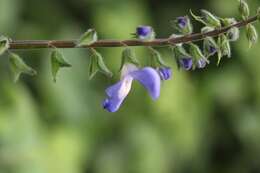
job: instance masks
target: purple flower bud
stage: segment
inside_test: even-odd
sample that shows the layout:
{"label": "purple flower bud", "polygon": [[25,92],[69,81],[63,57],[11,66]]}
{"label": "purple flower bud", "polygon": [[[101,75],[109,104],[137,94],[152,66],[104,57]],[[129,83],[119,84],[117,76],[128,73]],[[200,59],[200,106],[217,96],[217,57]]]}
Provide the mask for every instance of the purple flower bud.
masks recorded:
{"label": "purple flower bud", "polygon": [[202,58],[198,60],[197,63],[197,67],[200,68],[204,68],[205,67],[207,63],[206,59]]}
{"label": "purple flower bud", "polygon": [[152,27],[148,26],[138,26],[136,29],[136,35],[140,38],[144,38],[148,37],[152,34],[153,30]]}
{"label": "purple flower bud", "polygon": [[178,24],[180,28],[185,28],[187,25],[188,21],[186,17],[178,17],[177,20],[177,24]]}
{"label": "purple flower bud", "polygon": [[186,58],[183,58],[179,60],[180,65],[183,69],[188,70],[190,70],[192,67],[193,62],[192,58],[188,58],[190,57]]}
{"label": "purple flower bud", "polygon": [[217,50],[215,47],[211,46],[209,46],[209,50],[210,54],[214,54],[218,51]]}
{"label": "purple flower bud", "polygon": [[172,75],[172,71],[171,68],[166,68],[168,67],[164,68],[159,68],[159,73],[162,80],[169,80],[170,79]]}

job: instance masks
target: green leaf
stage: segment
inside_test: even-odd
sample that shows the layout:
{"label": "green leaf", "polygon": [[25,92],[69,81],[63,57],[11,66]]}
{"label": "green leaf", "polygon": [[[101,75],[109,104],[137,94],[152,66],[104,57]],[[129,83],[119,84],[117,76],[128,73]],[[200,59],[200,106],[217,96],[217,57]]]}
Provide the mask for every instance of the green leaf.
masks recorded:
{"label": "green leaf", "polygon": [[5,51],[9,49],[9,42],[8,38],[7,38],[3,36],[1,36],[0,39],[0,55],[2,55]]}
{"label": "green leaf", "polygon": [[90,29],[88,30],[82,35],[78,41],[77,46],[80,47],[84,46],[88,46],[92,44],[97,41],[98,38],[97,33],[94,29]]}
{"label": "green leaf", "polygon": [[11,70],[13,74],[13,78],[14,82],[17,82],[18,81],[20,76],[22,73],[27,74],[32,76],[37,74],[37,72],[32,68],[26,64],[25,63],[22,58],[19,57],[19,55],[12,53],[10,53],[9,59],[9,63]]}
{"label": "green leaf", "polygon": [[121,71],[125,63],[131,63],[137,65],[135,66],[139,66],[139,61],[138,61],[134,52],[131,48],[127,47],[123,50],[122,54],[122,58],[120,67],[120,71]]}
{"label": "green leaf", "polygon": [[67,67],[71,67],[71,65],[65,61],[63,56],[61,52],[59,52],[56,48],[53,52],[52,50],[51,57],[51,65],[52,71],[53,81],[56,82],[56,78],[57,74],[60,69],[60,68]]}

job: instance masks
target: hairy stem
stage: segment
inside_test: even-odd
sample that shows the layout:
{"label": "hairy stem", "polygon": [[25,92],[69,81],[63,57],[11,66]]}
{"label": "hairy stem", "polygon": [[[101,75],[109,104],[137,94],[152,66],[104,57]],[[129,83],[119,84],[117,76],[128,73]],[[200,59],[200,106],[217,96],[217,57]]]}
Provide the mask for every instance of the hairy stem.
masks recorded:
{"label": "hairy stem", "polygon": [[[215,37],[226,32],[231,28],[233,27],[237,27],[239,28],[245,26],[250,23],[257,21],[258,17],[254,16],[245,20],[241,21],[233,25],[214,30],[206,33],[197,33],[176,38],[169,38],[155,39],[151,41],[144,41],[135,39],[127,40],[99,40],[89,46],[84,46],[80,48],[88,48],[93,47],[91,48],[100,47],[114,47],[135,46],[162,46],[173,45],[181,43],[193,42],[201,40],[206,37],[210,36],[211,37]],[[13,40],[15,41],[10,41],[10,48],[8,49],[31,49],[52,48],[54,47],[59,48],[77,48],[76,44],[77,40],[19,40]]]}

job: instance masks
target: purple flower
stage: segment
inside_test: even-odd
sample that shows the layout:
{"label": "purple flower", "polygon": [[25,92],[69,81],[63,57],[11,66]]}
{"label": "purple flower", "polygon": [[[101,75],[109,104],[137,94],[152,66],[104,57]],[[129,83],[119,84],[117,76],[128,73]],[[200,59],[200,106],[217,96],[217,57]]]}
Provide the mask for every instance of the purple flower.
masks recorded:
{"label": "purple flower", "polygon": [[198,60],[197,63],[197,67],[200,68],[204,68],[206,66],[207,62],[208,61],[204,58],[202,58]]}
{"label": "purple flower", "polygon": [[166,80],[170,79],[172,75],[172,71],[171,68],[165,67],[163,68],[159,68],[159,70],[158,71],[160,76],[162,80]]}
{"label": "purple flower", "polygon": [[116,112],[120,107],[126,97],[130,91],[133,79],[134,80],[136,80],[144,86],[149,93],[153,100],[155,100],[159,97],[160,93],[160,83],[161,83],[159,74],[156,70],[150,67],[146,67],[141,69],[139,69],[135,66],[131,64],[128,64],[123,66],[121,80],[117,83],[113,85],[106,89],[106,93],[108,97],[103,101],[103,108],[110,112]]}
{"label": "purple flower", "polygon": [[186,17],[178,17],[177,19],[177,23],[179,27],[183,29],[184,28],[187,26],[188,21]]}
{"label": "purple flower", "polygon": [[181,67],[186,70],[190,70],[192,67],[193,62],[192,58],[181,58],[179,61]]}
{"label": "purple flower", "polygon": [[137,35],[139,39],[150,39],[153,35],[153,28],[149,26],[138,26],[136,29],[136,35]]}

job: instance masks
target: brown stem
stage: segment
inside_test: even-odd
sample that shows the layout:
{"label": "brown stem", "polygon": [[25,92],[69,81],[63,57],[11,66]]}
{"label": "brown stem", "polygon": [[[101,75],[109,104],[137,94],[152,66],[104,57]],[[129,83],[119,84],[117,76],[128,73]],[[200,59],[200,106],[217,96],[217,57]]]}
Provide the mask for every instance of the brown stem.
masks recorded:
{"label": "brown stem", "polygon": [[[258,17],[254,16],[245,20],[241,21],[233,25],[214,30],[206,33],[197,33],[180,37],[176,38],[169,38],[155,39],[151,41],[144,41],[135,39],[129,40],[99,40],[91,45],[89,46],[84,46],[80,48],[109,47],[123,47],[127,45],[128,46],[160,46],[173,45],[181,43],[193,42],[201,40],[206,37],[210,36],[211,37],[215,37],[223,33],[227,32],[230,28],[234,27],[238,27],[239,28],[245,26],[250,23],[257,21]],[[10,49],[31,49],[52,48],[54,47],[59,48],[77,48],[76,43],[77,40],[19,40],[15,40],[10,42]]]}

